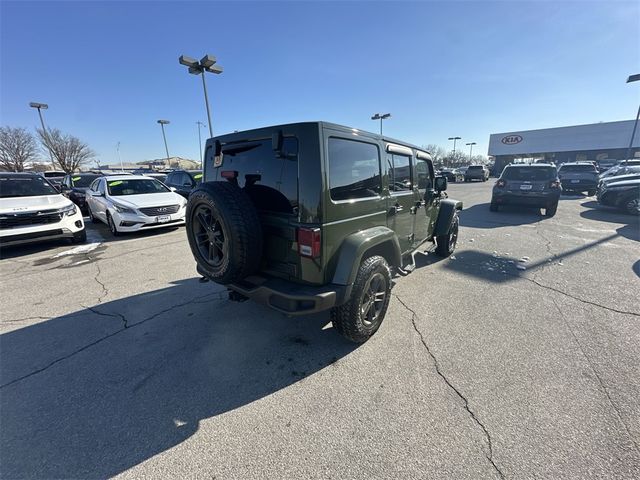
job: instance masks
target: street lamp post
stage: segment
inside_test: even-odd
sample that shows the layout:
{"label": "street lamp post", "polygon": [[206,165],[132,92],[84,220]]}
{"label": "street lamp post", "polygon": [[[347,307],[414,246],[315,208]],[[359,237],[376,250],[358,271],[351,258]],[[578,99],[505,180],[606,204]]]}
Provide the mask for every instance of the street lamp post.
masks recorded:
{"label": "street lamp post", "polygon": [[453,140],[453,156],[455,156],[456,148],[456,142],[457,140],[461,140],[461,137],[457,136],[453,137],[449,137],[448,140]]}
{"label": "street lamp post", "polygon": [[[44,135],[48,135],[43,118],[41,111],[48,109],[48,104],[41,103],[35,102],[30,102],[29,105],[32,108],[37,108]],[[55,164],[54,160],[53,155],[48,145],[47,144],[47,148],[49,152],[52,165],[52,169],[55,170]]]}
{"label": "street lamp post", "polygon": [[391,117],[391,115],[390,113],[382,114],[376,113],[370,118],[373,120],[380,120],[380,135],[382,135],[382,124],[383,120],[384,120]]}
{"label": "street lamp post", "polygon": [[205,124],[197,120],[196,125],[197,123],[198,133],[199,144],[200,160],[200,167],[202,170],[203,166],[202,148],[201,139],[201,133],[200,129],[202,126],[206,126]]}
{"label": "street lamp post", "polygon": [[170,159],[167,143],[165,131],[164,126],[165,125],[170,123],[170,121],[161,119],[156,121],[158,122],[157,123],[161,125],[164,142],[166,152],[167,160],[167,161],[170,167],[170,162],[169,157]]}
{"label": "street lamp post", "polygon": [[472,158],[472,152],[473,146],[477,144],[476,142],[475,142],[466,143],[466,145],[470,147],[469,160],[471,164]]}
{"label": "street lamp post", "polygon": [[[631,156],[631,152],[636,131],[640,114],[640,106],[639,106],[634,125],[628,149],[627,148],[626,160],[629,160]],[[640,80],[640,74],[636,74],[634,75],[630,75],[625,83],[630,83],[635,82]]]}
{"label": "street lamp post", "polygon": [[209,72],[215,74],[219,74],[223,72],[223,68],[216,64],[216,57],[212,55],[206,54],[199,62],[193,58],[183,55],[179,56],[179,63],[188,67],[188,73],[196,75],[201,75],[203,84],[204,95],[208,121],[210,137],[213,137],[212,123],[205,78],[205,72]]}
{"label": "street lamp post", "polygon": [[118,141],[116,146],[117,154],[119,161],[119,162],[121,166],[121,171],[124,172],[122,160],[120,154],[120,141]]}

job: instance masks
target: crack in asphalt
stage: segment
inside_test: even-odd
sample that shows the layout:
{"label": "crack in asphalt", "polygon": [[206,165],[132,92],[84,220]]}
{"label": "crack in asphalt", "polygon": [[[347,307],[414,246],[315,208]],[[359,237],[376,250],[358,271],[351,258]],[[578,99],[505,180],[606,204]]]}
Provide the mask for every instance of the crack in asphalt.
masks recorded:
{"label": "crack in asphalt", "polygon": [[433,362],[436,373],[440,376],[445,383],[464,403],[464,408],[468,413],[472,419],[481,429],[487,441],[488,447],[488,453],[484,455],[502,480],[505,476],[493,459],[493,444],[491,436],[487,428],[480,420],[470,406],[468,400],[459,390],[456,386],[454,386],[441,370],[440,365],[436,357],[433,353],[428,345],[424,336],[418,328],[416,321],[417,315],[398,295],[393,294],[404,308],[412,314],[411,321],[413,328],[419,337],[422,344]]}
{"label": "crack in asphalt", "polygon": [[556,301],[551,297],[550,299],[556,308],[575,342],[578,346],[589,367],[594,374],[601,388],[615,412],[618,418],[624,427],[631,442],[634,446],[637,452],[640,453],[640,449],[629,429],[628,425],[624,420],[620,411],[612,399],[607,388],[591,360],[587,354],[568,320],[565,316],[563,311]]}
{"label": "crack in asphalt", "polygon": [[158,317],[159,316],[172,310],[180,308],[190,304],[200,304],[222,299],[227,290],[219,292],[214,292],[210,294],[202,296],[200,300],[196,297],[184,302],[162,310],[136,323],[130,324],[126,316],[119,313],[110,313],[102,312],[94,307],[83,307],[95,314],[108,317],[121,319],[123,323],[122,328],[106,335],[48,363],[48,364],[29,373],[14,379],[0,386],[0,390],[45,371],[51,367],[84,351],[110,338],[134,327],[141,325]]}
{"label": "crack in asphalt", "polygon": [[107,296],[109,292],[104,283],[100,280],[99,281],[99,277],[101,274],[101,270],[99,264],[98,265],[99,262],[94,259],[90,257],[89,256],[90,261],[93,261],[97,271],[96,275],[94,276],[94,280],[101,286],[103,293],[102,295],[98,296],[97,303],[102,303],[102,300]]}

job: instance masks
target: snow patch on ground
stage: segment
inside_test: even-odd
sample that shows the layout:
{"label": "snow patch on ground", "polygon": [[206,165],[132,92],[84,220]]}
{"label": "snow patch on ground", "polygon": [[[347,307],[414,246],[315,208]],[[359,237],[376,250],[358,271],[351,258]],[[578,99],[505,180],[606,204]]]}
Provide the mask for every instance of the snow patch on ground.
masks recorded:
{"label": "snow patch on ground", "polygon": [[71,249],[58,253],[51,258],[59,258],[65,256],[72,255],[85,254],[90,252],[94,250],[102,244],[100,243],[91,243],[89,244],[81,245]]}

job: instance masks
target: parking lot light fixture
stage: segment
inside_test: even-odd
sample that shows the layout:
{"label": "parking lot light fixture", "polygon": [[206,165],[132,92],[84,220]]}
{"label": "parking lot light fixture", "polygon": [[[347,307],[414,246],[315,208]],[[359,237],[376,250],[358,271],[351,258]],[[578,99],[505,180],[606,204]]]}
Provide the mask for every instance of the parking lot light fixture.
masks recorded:
{"label": "parking lot light fixture", "polygon": [[182,54],[179,58],[180,64],[188,67],[188,73],[196,75],[201,75],[202,77],[204,95],[207,114],[210,137],[213,137],[212,123],[205,77],[205,72],[216,74],[220,74],[223,72],[223,68],[216,64],[217,60],[215,56],[207,54],[199,61],[191,57]]}
{"label": "parking lot light fixture", "polygon": [[160,119],[156,121],[158,122],[157,123],[161,125],[161,126],[163,137],[166,153],[168,163],[170,158],[167,144],[166,135],[164,127],[164,125],[171,123],[169,122],[171,121]]}
{"label": "parking lot light fixture", "polygon": [[391,115],[392,114],[388,113],[383,114],[377,113],[370,118],[373,120],[380,120],[380,135],[382,135],[382,124],[383,120],[384,120],[391,117]]}
{"label": "parking lot light fixture", "polygon": [[472,152],[473,146],[477,144],[476,142],[475,142],[466,143],[466,145],[470,147],[469,160],[471,164],[472,158]]}
{"label": "parking lot light fixture", "polygon": [[201,127],[206,127],[206,126],[203,122],[198,121],[197,120],[196,125],[197,123],[199,144],[200,159],[200,167],[202,170],[203,166],[202,148],[201,139]]}
{"label": "parking lot light fixture", "polygon": [[[449,137],[448,140],[453,140],[453,154],[455,157],[456,147],[456,142],[457,140],[461,140],[462,138],[458,136],[453,136],[455,137]],[[446,156],[445,159],[446,161]]]}
{"label": "parking lot light fixture", "polygon": [[[30,102],[29,105],[32,108],[37,108],[38,112],[44,134],[47,135],[48,133],[44,123],[43,116],[40,110],[44,110],[48,109],[48,104],[36,102]],[[51,150],[47,147],[49,153],[52,165],[52,169],[55,170],[55,164]]]}
{"label": "parking lot light fixture", "polygon": [[[626,158],[624,159],[629,160],[631,157],[631,153],[639,119],[640,115],[640,106],[639,106],[634,125],[628,149],[627,148]],[[630,83],[640,81],[640,74],[635,74],[629,76],[626,83]]]}

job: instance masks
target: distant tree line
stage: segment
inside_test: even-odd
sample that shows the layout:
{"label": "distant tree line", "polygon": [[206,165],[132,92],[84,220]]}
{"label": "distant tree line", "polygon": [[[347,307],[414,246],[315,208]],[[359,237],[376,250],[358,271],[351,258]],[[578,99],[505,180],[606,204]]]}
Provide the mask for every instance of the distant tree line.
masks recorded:
{"label": "distant tree line", "polygon": [[448,151],[444,148],[435,144],[428,144],[421,147],[431,154],[434,165],[439,166],[455,168],[472,164],[484,164],[488,163],[487,157],[480,155],[473,155],[470,159],[468,154],[460,150],[452,151]]}
{"label": "distant tree line", "polygon": [[27,167],[44,170],[46,165],[53,159],[53,167],[68,173],[74,172],[94,159],[96,155],[88,145],[75,136],[64,133],[57,129],[37,129],[37,137],[24,128],[4,126],[0,128],[0,169],[5,171],[22,172]]}

